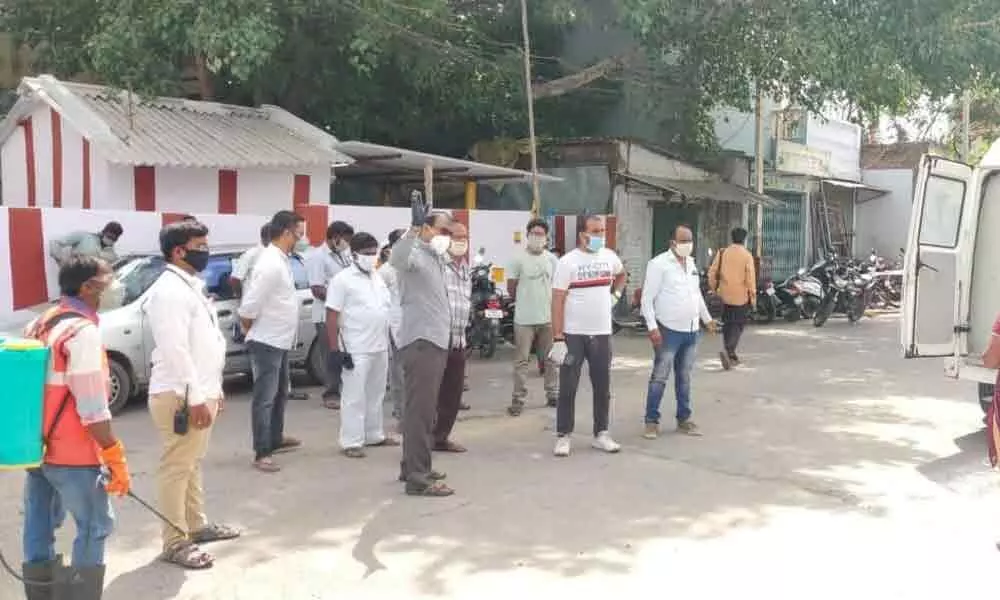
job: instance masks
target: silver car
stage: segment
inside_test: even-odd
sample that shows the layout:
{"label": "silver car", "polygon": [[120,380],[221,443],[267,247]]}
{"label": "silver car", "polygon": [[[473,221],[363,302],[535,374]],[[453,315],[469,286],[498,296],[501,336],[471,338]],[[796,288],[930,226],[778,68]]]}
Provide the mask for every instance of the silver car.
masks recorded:
{"label": "silver car", "polygon": [[[153,283],[163,274],[166,264],[162,257],[150,254],[127,256],[114,265],[117,293],[121,296],[116,308],[101,311],[100,328],[108,356],[111,396],[109,400],[112,413],[118,413],[134,398],[145,392],[149,383],[153,342],[147,316],[143,308]],[[229,281],[233,263],[246,248],[234,249],[214,249],[204,272],[200,275],[206,283],[206,291],[214,298],[220,326],[227,340],[226,375],[243,374],[250,375],[250,361],[244,344],[234,340],[234,328],[238,318],[236,313],[239,302]],[[294,279],[300,302],[300,316],[296,344],[291,351],[290,360],[293,367],[304,368],[316,383],[325,381],[325,367],[311,318],[313,300],[302,258],[293,254],[291,262]]]}

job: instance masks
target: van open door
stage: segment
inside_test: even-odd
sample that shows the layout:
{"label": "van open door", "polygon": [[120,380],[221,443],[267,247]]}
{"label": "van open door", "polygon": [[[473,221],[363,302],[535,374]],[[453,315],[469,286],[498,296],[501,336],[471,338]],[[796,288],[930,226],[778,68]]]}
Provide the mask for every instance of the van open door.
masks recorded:
{"label": "van open door", "polygon": [[954,350],[955,324],[960,247],[963,215],[968,199],[973,171],[971,166],[939,157],[926,155],[921,160],[913,201],[908,242],[904,264],[904,296],[901,340],[905,358],[951,356]]}

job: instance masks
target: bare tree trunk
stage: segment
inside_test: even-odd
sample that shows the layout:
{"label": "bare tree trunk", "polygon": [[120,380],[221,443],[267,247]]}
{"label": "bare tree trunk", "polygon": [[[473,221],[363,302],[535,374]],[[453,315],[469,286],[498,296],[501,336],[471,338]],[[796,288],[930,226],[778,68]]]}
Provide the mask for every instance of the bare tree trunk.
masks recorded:
{"label": "bare tree trunk", "polygon": [[200,98],[204,101],[209,101],[213,100],[215,96],[214,89],[214,84],[212,74],[208,69],[205,63],[205,56],[200,54],[195,57],[195,70]]}

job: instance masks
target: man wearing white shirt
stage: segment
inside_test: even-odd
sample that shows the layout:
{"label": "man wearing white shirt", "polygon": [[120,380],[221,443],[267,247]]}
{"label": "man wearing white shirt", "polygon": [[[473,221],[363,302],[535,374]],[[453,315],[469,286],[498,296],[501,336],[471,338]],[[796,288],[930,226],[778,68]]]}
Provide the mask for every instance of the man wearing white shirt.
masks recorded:
{"label": "man wearing white shirt", "polygon": [[[159,509],[172,524],[162,526],[163,560],[191,569],[211,567],[215,559],[200,549],[197,544],[235,538],[240,533],[228,526],[209,523],[205,515],[201,463],[206,453],[213,424],[223,402],[222,376],[226,353],[226,342],[219,326],[214,306],[204,293],[204,282],[196,276],[205,269],[209,258],[206,226],[196,221],[183,221],[165,227],[160,234],[161,251],[168,265],[154,285],[145,308],[151,328],[153,343],[149,409],[163,444],[163,449],[157,475]],[[173,523],[185,530],[178,532]]]}
{"label": "man wearing white shirt", "polygon": [[389,321],[390,341],[388,387],[389,399],[392,405],[392,417],[397,420],[397,430],[402,417],[404,379],[402,363],[399,354],[398,342],[402,320],[398,271],[389,262],[393,246],[406,231],[399,229],[391,232],[388,238],[388,244],[382,248],[378,273],[384,281],[390,293],[390,310]]}
{"label": "man wearing white shirt", "polygon": [[294,343],[298,324],[298,302],[289,257],[298,242],[305,237],[305,219],[292,211],[280,211],[274,215],[269,228],[271,236],[270,244],[262,250],[254,266],[249,286],[238,312],[246,335],[254,381],[252,408],[253,447],[255,455],[253,466],[262,472],[271,473],[281,470],[272,457],[273,453],[298,448],[302,442],[284,435],[284,416],[290,387],[288,354]]}
{"label": "man wearing white shirt", "polygon": [[383,421],[383,408],[388,367],[390,296],[389,291],[382,278],[375,271],[379,241],[368,233],[359,233],[350,241],[354,264],[337,274],[331,282],[326,297],[326,332],[332,356],[336,356],[343,367],[343,383],[340,428],[340,444],[344,455],[350,458],[364,458],[366,446],[399,446],[398,442],[386,436]]}
{"label": "man wearing white shirt", "polygon": [[352,265],[350,242],[354,232],[353,227],[342,221],[335,221],[327,227],[325,243],[309,251],[304,260],[314,301],[312,307],[312,321],[315,325],[324,363],[327,367],[326,378],[326,388],[323,393],[324,404],[327,408],[340,409],[341,369],[339,363],[328,361],[329,349],[327,342],[325,322],[326,318],[326,298],[329,284],[338,273]]}
{"label": "man wearing white shirt", "polygon": [[700,435],[699,429],[691,419],[692,412],[690,394],[692,372],[702,322],[710,332],[715,332],[715,324],[701,296],[699,275],[693,257],[693,233],[689,227],[680,224],[674,231],[669,250],[658,255],[647,264],[641,299],[641,310],[648,328],[655,355],[654,364],[648,386],[645,416],[645,439],[655,439],[660,431],[660,406],[670,372],[674,370],[677,432],[688,435]]}

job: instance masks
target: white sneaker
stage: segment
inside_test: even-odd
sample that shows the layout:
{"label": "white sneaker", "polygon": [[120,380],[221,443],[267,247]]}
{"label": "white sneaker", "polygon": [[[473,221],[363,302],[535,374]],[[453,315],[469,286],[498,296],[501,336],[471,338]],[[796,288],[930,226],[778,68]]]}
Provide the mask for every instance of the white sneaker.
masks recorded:
{"label": "white sneaker", "polygon": [[571,452],[571,438],[568,436],[557,437],[555,445],[554,452],[553,452],[556,457],[568,457]]}
{"label": "white sneaker", "polygon": [[609,453],[616,453],[620,451],[621,445],[614,441],[609,432],[603,431],[598,434],[594,439],[592,443],[593,448]]}

